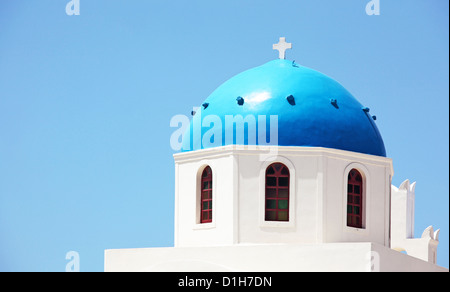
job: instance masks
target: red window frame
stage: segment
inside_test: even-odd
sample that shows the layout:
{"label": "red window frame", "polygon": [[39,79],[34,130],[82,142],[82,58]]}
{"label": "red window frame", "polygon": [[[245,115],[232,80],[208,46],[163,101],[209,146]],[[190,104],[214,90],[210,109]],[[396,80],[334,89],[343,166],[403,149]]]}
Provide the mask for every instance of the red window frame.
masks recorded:
{"label": "red window frame", "polygon": [[265,185],[265,221],[289,221],[289,207],[290,187],[289,189],[290,181],[290,175],[289,170],[283,163],[273,163],[267,167],[265,177],[266,182]]}
{"label": "red window frame", "polygon": [[364,192],[362,175],[358,170],[352,169],[349,173],[348,177],[347,194],[347,226],[352,227],[359,228],[363,227],[362,223],[363,219],[363,192]]}
{"label": "red window frame", "polygon": [[201,177],[201,181],[200,214],[200,223],[207,223],[212,222],[212,170],[208,165],[203,171]]}

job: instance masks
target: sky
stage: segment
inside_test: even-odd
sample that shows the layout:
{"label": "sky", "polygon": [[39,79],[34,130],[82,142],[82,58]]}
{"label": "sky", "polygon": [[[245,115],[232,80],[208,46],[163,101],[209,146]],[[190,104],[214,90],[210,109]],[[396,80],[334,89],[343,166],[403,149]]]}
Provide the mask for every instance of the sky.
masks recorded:
{"label": "sky", "polygon": [[68,15],[65,9],[70,0],[1,0],[0,5],[0,271],[65,271],[72,259],[66,255],[78,254],[80,271],[104,271],[104,249],[174,246],[174,163],[170,137],[176,129],[169,126],[174,115],[190,115],[192,108],[200,105],[214,89],[234,75],[277,58],[279,53],[271,48],[283,35],[294,47],[286,53],[288,59],[326,74],[339,82],[377,117],[376,122],[384,141],[388,157],[392,158],[395,172],[392,182],[397,187],[405,180],[416,181],[415,237],[419,237],[428,225],[441,229],[437,264],[449,268],[449,2],[441,0],[380,0],[380,14],[368,16],[365,9],[369,0],[244,0],[126,0],[80,0],[80,15]]}

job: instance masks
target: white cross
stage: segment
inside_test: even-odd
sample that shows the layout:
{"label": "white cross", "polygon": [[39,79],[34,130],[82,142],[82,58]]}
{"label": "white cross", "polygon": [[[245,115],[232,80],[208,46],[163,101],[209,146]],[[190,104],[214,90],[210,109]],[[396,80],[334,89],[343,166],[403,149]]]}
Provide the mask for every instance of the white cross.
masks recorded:
{"label": "white cross", "polygon": [[279,59],[285,59],[285,51],[292,48],[292,43],[287,43],[285,37],[280,37],[279,39],[279,43],[273,45],[273,49],[279,51]]}

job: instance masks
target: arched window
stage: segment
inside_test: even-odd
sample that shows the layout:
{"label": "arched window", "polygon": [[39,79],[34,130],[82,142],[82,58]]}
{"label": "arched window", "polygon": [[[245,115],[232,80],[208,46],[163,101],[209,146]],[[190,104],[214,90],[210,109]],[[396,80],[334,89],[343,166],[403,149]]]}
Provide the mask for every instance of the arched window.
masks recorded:
{"label": "arched window", "polygon": [[284,164],[280,163],[273,163],[267,167],[266,172],[265,202],[265,221],[289,221],[289,183],[290,177],[289,170]]}
{"label": "arched window", "polygon": [[348,177],[347,198],[347,226],[359,228],[362,228],[363,221],[362,223],[363,203],[363,192],[364,192],[362,175],[358,170],[352,169],[349,173]]}
{"label": "arched window", "polygon": [[201,203],[200,210],[200,223],[205,223],[212,222],[212,170],[208,165],[203,171],[201,177],[201,192],[200,205]]}

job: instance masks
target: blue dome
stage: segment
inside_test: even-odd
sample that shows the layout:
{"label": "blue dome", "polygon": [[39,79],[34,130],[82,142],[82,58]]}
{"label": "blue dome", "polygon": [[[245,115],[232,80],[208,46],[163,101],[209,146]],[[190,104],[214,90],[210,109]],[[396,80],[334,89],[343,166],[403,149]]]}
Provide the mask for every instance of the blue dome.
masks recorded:
{"label": "blue dome", "polygon": [[[275,140],[278,146],[325,147],[381,156],[386,156],[384,143],[372,116],[343,86],[331,78],[317,71],[298,65],[291,61],[279,59],[241,73],[230,79],[216,89],[205,101],[193,117],[188,131],[184,134],[182,152],[233,144],[250,145],[266,145]],[[230,122],[230,118],[241,116],[246,122],[241,130],[236,123]],[[270,128],[271,124],[279,126],[276,128]],[[272,120],[269,116],[278,117]],[[244,133],[243,137],[237,132]]]}

